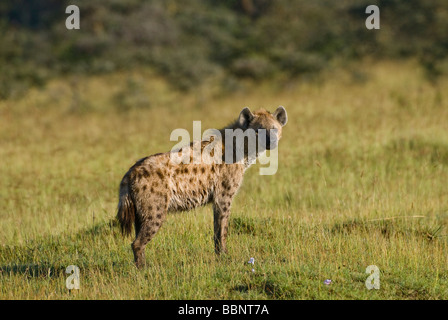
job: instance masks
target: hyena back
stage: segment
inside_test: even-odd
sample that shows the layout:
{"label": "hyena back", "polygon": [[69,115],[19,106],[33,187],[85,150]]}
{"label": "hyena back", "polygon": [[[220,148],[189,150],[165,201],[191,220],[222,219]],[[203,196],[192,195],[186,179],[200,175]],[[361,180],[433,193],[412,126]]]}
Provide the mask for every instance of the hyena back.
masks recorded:
{"label": "hyena back", "polygon": [[[247,148],[244,148],[244,156],[233,163],[199,163],[178,164],[171,162],[171,152],[157,154],[141,159],[131,167],[122,179],[120,186],[117,218],[124,234],[131,234],[133,224],[136,236],[132,246],[135,262],[138,268],[145,264],[144,250],[146,245],[155,235],[165,220],[168,212],[187,211],[209,203],[213,203],[214,221],[214,240],[216,253],[226,252],[226,241],[230,211],[233,199],[242,183],[244,172],[251,164],[258,154],[265,150],[257,149],[255,154],[248,154]],[[280,106],[273,114],[262,109],[253,113],[248,108],[244,108],[235,122],[221,130],[222,144],[225,145],[224,129],[240,129],[244,131],[250,129],[258,133],[260,129],[265,129],[267,133],[274,128],[274,140],[270,140],[268,135],[265,149],[274,149],[281,137],[282,128],[287,122],[286,110]],[[201,141],[202,149],[210,142]],[[221,157],[225,158],[225,148]]]}

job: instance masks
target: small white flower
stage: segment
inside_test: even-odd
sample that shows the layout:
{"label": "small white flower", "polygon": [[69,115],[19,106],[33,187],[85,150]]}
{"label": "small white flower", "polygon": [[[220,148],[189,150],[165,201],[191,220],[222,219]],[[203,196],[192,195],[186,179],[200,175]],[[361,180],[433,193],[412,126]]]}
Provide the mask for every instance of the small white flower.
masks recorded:
{"label": "small white flower", "polygon": [[256,259],[253,258],[249,258],[251,259],[247,262],[250,264],[253,264],[254,266],[254,260]]}
{"label": "small white flower", "polygon": [[255,271],[256,270],[252,269],[252,272],[255,273]]}
{"label": "small white flower", "polygon": [[330,285],[332,282],[332,280],[330,279],[326,279],[324,282],[325,285]]}

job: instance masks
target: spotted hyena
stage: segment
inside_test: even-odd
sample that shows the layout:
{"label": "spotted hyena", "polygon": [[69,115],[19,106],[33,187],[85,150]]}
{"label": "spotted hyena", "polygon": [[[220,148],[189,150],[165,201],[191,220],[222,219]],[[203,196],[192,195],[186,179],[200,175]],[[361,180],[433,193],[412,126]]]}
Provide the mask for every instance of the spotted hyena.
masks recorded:
{"label": "spotted hyena", "polygon": [[[156,154],[142,159],[133,165],[122,179],[120,186],[117,218],[124,234],[131,234],[133,223],[136,236],[132,246],[136,266],[141,267],[145,262],[144,250],[147,244],[155,235],[165,220],[168,212],[187,211],[212,202],[214,215],[214,238],[215,252],[219,254],[226,251],[226,241],[231,204],[242,183],[244,172],[254,161],[259,154],[267,149],[276,148],[282,132],[282,127],[287,123],[287,112],[281,105],[273,114],[262,109],[253,113],[247,108],[243,109],[236,120],[228,126],[220,130],[221,156],[225,160],[225,154],[229,152],[228,145],[234,149],[232,162],[227,161],[207,163],[179,163],[173,162],[171,156],[174,151]],[[264,148],[259,146],[255,150],[236,144],[226,144],[226,128],[245,133],[250,131],[255,133],[255,139],[260,141],[260,133],[263,134]],[[198,143],[202,149],[214,140],[206,141],[191,143],[187,148],[192,149]],[[236,151],[239,147],[242,152],[242,156],[238,157]],[[241,143],[245,144],[247,140],[243,139]]]}

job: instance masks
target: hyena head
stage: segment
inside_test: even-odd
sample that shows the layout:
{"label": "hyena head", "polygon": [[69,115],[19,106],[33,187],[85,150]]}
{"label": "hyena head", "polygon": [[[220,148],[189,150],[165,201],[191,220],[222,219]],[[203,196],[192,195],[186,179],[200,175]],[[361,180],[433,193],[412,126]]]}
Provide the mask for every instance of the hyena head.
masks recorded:
{"label": "hyena head", "polygon": [[[282,134],[282,128],[287,122],[287,114],[284,107],[280,105],[273,114],[265,110],[259,110],[252,113],[248,107],[244,108],[239,115],[238,122],[242,130],[254,130],[257,138],[257,146],[262,146],[262,148],[267,150],[274,149],[278,146],[278,142],[281,138]],[[259,153],[264,150],[258,150]]]}

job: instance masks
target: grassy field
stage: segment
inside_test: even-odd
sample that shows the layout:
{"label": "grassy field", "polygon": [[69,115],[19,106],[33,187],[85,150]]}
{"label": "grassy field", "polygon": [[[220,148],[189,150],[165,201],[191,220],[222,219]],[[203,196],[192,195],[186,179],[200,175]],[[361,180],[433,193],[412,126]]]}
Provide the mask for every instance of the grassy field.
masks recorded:
{"label": "grassy field", "polygon": [[[226,95],[214,89],[213,83],[188,94],[171,91],[163,80],[144,70],[99,77],[62,79],[51,83],[44,89],[31,91],[20,100],[0,102],[0,299],[448,299],[448,82],[445,78],[437,84],[427,83],[414,63],[385,63],[355,65],[352,72],[333,70],[317,79],[298,81],[279,80],[255,85],[234,86]],[[222,127],[235,118],[243,107],[275,109],[279,104],[285,106],[289,117],[279,149],[279,170],[274,176],[259,176],[259,163],[250,169],[232,207],[227,256],[216,258],[213,249],[213,216],[211,206],[170,216],[146,250],[147,268],[139,271],[134,267],[130,238],[122,237],[114,221],[120,180],[131,165],[143,156],[170,150],[175,143],[168,139],[174,128],[192,129],[192,120],[202,120],[202,129]],[[76,264],[80,269],[80,290],[70,293],[66,288],[65,267]],[[365,270],[370,264],[380,268],[381,289],[367,291]],[[248,260],[255,257],[254,273]],[[332,279],[330,286],[323,283],[326,279]]]}

